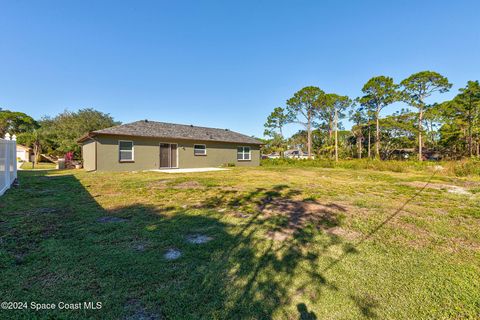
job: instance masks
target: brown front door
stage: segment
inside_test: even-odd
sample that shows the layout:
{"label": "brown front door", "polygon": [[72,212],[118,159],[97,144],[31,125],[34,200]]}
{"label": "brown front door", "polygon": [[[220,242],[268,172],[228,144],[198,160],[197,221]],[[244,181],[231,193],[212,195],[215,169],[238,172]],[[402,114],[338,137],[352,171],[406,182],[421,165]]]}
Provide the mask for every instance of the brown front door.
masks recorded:
{"label": "brown front door", "polygon": [[161,143],[160,146],[160,168],[166,168],[177,167],[177,144]]}
{"label": "brown front door", "polygon": [[171,150],[170,155],[171,153],[170,160],[170,167],[177,167],[177,144],[171,144],[170,146]]}

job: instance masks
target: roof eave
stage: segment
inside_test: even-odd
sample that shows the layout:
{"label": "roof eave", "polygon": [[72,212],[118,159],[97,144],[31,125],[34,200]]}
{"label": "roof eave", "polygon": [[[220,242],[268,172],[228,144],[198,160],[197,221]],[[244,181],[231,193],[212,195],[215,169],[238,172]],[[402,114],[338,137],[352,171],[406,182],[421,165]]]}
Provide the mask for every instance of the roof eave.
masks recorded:
{"label": "roof eave", "polygon": [[135,137],[143,138],[162,139],[169,139],[182,140],[186,141],[191,140],[205,142],[213,142],[234,143],[239,144],[256,145],[260,146],[265,144],[259,141],[257,142],[248,142],[232,141],[216,140],[200,139],[182,138],[162,136],[156,136],[136,135],[120,133],[111,133],[97,132],[93,131],[76,141],[79,143],[83,142],[94,137],[98,135],[116,136]]}
{"label": "roof eave", "polygon": [[86,141],[91,139],[97,135],[98,134],[94,132],[90,132],[81,137],[75,142],[80,143],[82,143]]}

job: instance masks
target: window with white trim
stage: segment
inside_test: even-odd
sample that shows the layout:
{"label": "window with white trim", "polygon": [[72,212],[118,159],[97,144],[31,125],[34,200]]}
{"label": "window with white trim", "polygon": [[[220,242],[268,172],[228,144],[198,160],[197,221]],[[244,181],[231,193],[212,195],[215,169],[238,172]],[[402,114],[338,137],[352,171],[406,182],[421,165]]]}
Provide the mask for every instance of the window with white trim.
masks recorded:
{"label": "window with white trim", "polygon": [[250,147],[246,146],[241,146],[243,147],[237,147],[237,160],[242,161],[251,160],[251,151]]}
{"label": "window with white trim", "polygon": [[206,145],[202,144],[195,144],[194,147],[194,155],[197,156],[205,156],[207,153],[206,149]]}
{"label": "window with white trim", "polygon": [[133,141],[119,141],[119,161],[122,162],[129,162],[134,161],[134,146]]}

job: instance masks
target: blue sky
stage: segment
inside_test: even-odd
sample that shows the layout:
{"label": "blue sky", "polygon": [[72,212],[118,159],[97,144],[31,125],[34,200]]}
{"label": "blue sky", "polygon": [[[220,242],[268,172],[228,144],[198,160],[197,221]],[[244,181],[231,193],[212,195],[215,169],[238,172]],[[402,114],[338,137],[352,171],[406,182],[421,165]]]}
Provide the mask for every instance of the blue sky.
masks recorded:
{"label": "blue sky", "polygon": [[[374,75],[388,75],[399,81],[417,71],[434,70],[448,77],[454,85],[450,93],[433,97],[430,102],[451,98],[467,81],[480,79],[480,1],[191,1],[6,1],[0,0],[0,107],[25,112],[36,118],[46,115],[54,115],[66,109],[73,110],[89,106],[108,113],[123,122],[145,119],[228,128],[251,135],[262,136],[264,120],[275,106],[284,106],[286,99],[303,86],[316,85],[326,91],[357,97],[364,83]],[[295,132],[299,127],[289,126],[287,133]],[[387,113],[401,106],[393,106]]]}

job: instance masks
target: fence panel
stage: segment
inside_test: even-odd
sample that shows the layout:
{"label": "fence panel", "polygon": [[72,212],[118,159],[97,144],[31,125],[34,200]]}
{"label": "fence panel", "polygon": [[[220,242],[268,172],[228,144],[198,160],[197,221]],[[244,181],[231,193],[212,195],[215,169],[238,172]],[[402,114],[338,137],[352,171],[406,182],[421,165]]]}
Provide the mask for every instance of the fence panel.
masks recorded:
{"label": "fence panel", "polygon": [[0,196],[11,186],[17,177],[16,145],[15,137],[14,135],[12,141],[7,133],[6,139],[0,139]]}

